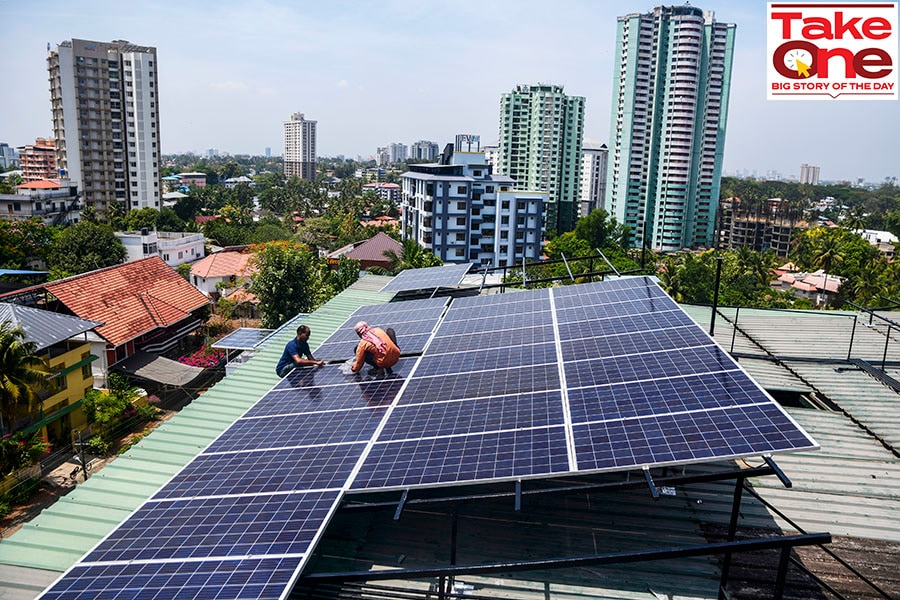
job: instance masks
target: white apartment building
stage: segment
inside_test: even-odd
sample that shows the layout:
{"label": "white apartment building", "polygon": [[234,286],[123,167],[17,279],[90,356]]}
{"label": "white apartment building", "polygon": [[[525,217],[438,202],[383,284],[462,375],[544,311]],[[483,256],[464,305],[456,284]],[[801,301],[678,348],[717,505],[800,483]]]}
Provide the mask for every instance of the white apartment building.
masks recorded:
{"label": "white apartment building", "polygon": [[584,217],[590,214],[593,210],[605,208],[605,199],[608,156],[608,147],[604,144],[599,148],[583,148],[582,155],[581,196],[579,211],[579,217]]}
{"label": "white apartment building", "polygon": [[317,121],[306,120],[303,113],[293,113],[288,121],[284,122],[284,174],[288,177],[295,175],[308,180],[316,180],[316,139]]}
{"label": "white apartment building", "polygon": [[810,165],[803,163],[805,164],[801,164],[800,170],[799,183],[803,184],[818,185],[819,183],[819,178],[820,166]]}
{"label": "white apartment building", "polygon": [[439,147],[437,143],[426,140],[419,140],[411,145],[410,154],[410,158],[418,160],[425,160],[430,161],[435,160],[439,153]]}
{"label": "white apartment building", "polygon": [[126,249],[129,262],[159,255],[169,266],[174,268],[181,264],[191,263],[201,259],[205,256],[204,244],[206,240],[201,233],[179,232],[160,232],[144,229],[140,231],[115,232],[115,236],[122,242]]}
{"label": "white apartment building", "polygon": [[110,43],[74,39],[60,43],[48,56],[53,125],[58,168],[82,190],[84,204],[104,213],[116,201],[126,209],[161,208],[159,111],[156,49],[119,40]]}
{"label": "white apartment building", "polygon": [[402,175],[402,219],[401,228],[404,239],[413,239],[447,263],[472,263],[494,266],[507,266],[539,260],[542,254],[548,198],[547,192],[515,191],[513,178],[493,174],[482,152],[456,152],[447,163],[409,165],[409,170]]}

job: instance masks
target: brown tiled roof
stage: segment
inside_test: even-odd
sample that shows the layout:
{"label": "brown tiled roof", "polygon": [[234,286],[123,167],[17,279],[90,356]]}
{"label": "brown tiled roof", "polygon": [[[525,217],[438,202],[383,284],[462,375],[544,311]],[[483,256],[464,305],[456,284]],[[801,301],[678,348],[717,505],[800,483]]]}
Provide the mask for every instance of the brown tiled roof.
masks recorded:
{"label": "brown tiled roof", "polygon": [[191,274],[202,278],[217,277],[242,276],[248,274],[248,266],[251,255],[238,252],[218,252],[209,255],[194,264],[191,269]]}
{"label": "brown tiled roof", "polygon": [[98,327],[94,330],[112,344],[117,346],[155,329],[169,326],[188,317],[190,312],[207,304],[208,299],[162,260],[158,257],[151,257],[48,283],[42,286],[78,317],[104,322],[104,326]]}
{"label": "brown tiled roof", "polygon": [[376,261],[385,262],[388,260],[384,255],[385,251],[392,250],[399,256],[402,252],[402,245],[391,237],[381,232],[380,232],[344,255],[350,258],[362,261]]}
{"label": "brown tiled roof", "polygon": [[25,189],[60,189],[61,185],[59,183],[49,180],[43,179],[45,180],[38,180],[24,183],[16,186],[16,188]]}

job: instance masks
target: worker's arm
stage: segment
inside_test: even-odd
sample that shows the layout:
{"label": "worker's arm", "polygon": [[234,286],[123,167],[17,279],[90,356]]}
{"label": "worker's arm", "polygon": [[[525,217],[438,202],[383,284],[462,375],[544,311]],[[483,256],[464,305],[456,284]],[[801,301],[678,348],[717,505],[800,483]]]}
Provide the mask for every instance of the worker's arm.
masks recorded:
{"label": "worker's arm", "polygon": [[366,342],[360,341],[357,346],[356,353],[356,359],[354,365],[350,368],[354,372],[358,372],[363,366],[365,362]]}

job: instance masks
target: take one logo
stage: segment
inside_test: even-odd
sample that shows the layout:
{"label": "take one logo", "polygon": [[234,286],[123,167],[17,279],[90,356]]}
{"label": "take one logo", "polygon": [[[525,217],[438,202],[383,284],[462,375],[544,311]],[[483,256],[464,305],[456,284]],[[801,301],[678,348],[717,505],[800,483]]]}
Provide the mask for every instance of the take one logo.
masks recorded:
{"label": "take one logo", "polygon": [[767,13],[767,98],[781,100],[844,100],[867,99],[896,100],[898,96],[898,2],[853,2],[833,3],[811,2],[769,2]]}

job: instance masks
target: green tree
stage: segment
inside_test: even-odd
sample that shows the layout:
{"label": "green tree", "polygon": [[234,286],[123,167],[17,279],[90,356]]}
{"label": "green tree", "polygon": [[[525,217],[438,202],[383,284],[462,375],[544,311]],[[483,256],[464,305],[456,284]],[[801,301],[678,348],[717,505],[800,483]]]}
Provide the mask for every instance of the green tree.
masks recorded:
{"label": "green tree", "polygon": [[317,256],[305,245],[280,241],[268,243],[255,247],[252,263],[257,267],[249,290],[258,297],[263,328],[276,328],[300,313],[312,311],[327,299],[328,285],[322,285],[322,269]]}
{"label": "green tree", "polygon": [[169,207],[164,207],[159,213],[156,225],[159,231],[172,232],[184,232],[186,223],[179,217],[173,208]]}
{"label": "green tree", "polygon": [[384,255],[390,262],[389,272],[394,275],[398,274],[404,270],[436,266],[440,266],[444,263],[430,251],[418,244],[414,239],[409,238],[402,241],[402,247],[399,255],[393,250],[384,251]]}
{"label": "green tree", "polygon": [[173,208],[177,216],[184,221],[193,221],[195,217],[201,215],[202,211],[202,202],[198,196],[193,194],[178,200]]}
{"label": "green tree", "polygon": [[603,249],[609,247],[617,247],[622,248],[627,245],[628,235],[628,230],[625,226],[618,224],[615,218],[610,218],[606,210],[602,209],[595,209],[588,215],[578,220],[574,232],[577,237],[587,242],[591,249]]}
{"label": "green tree", "polygon": [[17,174],[13,174],[4,178],[0,178],[0,194],[15,194],[16,186],[20,185],[23,181],[21,176]]}
{"label": "green tree", "polygon": [[139,231],[144,228],[153,229],[157,226],[160,214],[158,210],[152,207],[146,207],[139,209],[133,209],[126,214],[124,220],[127,231]]}
{"label": "green tree", "polygon": [[46,361],[39,355],[35,342],[26,340],[24,331],[19,327],[14,326],[10,321],[4,321],[0,326],[0,416],[7,431],[13,431],[18,417],[22,412],[31,413],[40,403],[38,392],[48,387],[47,381],[48,367]]}
{"label": "green tree", "polygon": [[44,263],[50,246],[61,231],[59,227],[45,225],[38,217],[22,221],[12,221],[0,220],[0,268],[17,269],[30,269],[33,262]]}
{"label": "green tree", "polygon": [[111,226],[87,222],[80,222],[75,225],[64,229],[51,248],[48,258],[48,264],[55,277],[65,277],[123,263],[127,257],[127,251],[121,242],[115,236]]}

